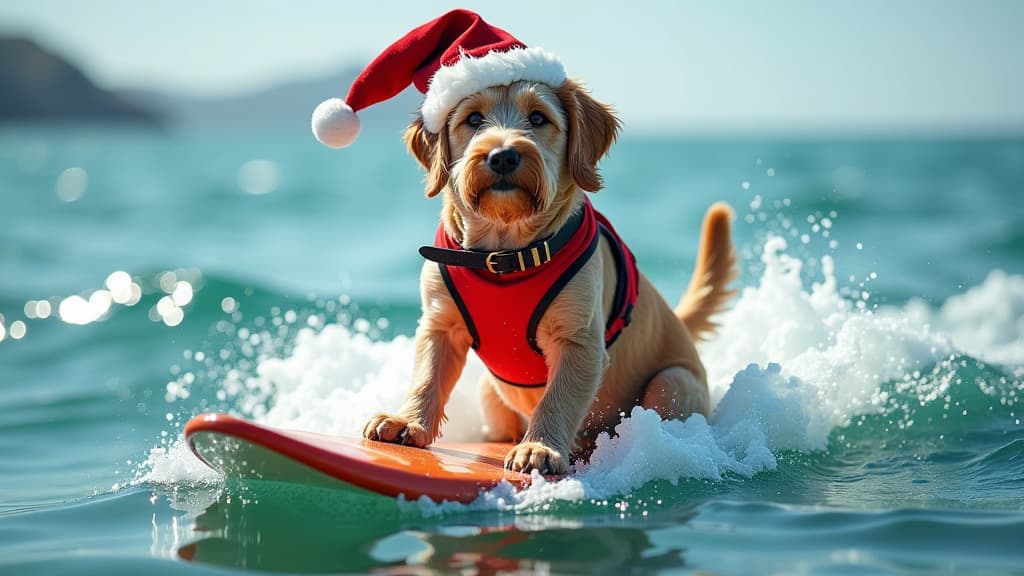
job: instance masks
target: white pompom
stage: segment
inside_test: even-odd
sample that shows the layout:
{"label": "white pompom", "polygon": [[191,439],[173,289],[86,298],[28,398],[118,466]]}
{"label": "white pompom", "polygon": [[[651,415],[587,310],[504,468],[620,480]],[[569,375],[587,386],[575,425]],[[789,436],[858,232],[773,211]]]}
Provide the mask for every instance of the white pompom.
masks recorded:
{"label": "white pompom", "polygon": [[333,148],[340,148],[348,146],[354,142],[360,131],[360,120],[354,111],[341,98],[331,98],[319,104],[313,113],[311,125],[314,135],[321,143]]}

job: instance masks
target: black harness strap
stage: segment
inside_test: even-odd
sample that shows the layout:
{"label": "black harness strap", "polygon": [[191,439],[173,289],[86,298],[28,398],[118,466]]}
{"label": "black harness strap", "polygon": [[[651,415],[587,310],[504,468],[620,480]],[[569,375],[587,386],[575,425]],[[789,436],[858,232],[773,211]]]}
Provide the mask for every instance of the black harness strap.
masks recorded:
{"label": "black harness strap", "polygon": [[579,210],[554,234],[548,238],[537,241],[519,250],[504,250],[491,252],[471,250],[454,250],[432,246],[423,246],[419,248],[420,255],[427,259],[441,264],[485,270],[495,274],[503,274],[523,271],[538,267],[550,261],[552,257],[570,241],[583,222],[584,210]]}

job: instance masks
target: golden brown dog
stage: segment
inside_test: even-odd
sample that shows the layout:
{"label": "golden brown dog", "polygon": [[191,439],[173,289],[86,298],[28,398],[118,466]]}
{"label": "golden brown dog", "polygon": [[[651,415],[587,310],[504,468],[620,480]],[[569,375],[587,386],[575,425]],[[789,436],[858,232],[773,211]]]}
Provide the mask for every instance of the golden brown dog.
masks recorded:
{"label": "golden brown dog", "polygon": [[[636,404],[656,411],[664,418],[684,419],[694,413],[708,414],[710,407],[705,373],[693,340],[706,336],[715,328],[711,318],[733,293],[725,287],[737,274],[730,232],[731,211],[726,204],[715,204],[706,214],[696,268],[689,287],[674,311],[642,274],[632,321],[613,345],[605,349],[604,330],[616,287],[616,265],[606,239],[549,306],[539,323],[536,339],[548,368],[547,386],[536,388],[513,387],[486,373],[481,388],[487,439],[518,442],[505,459],[507,469],[561,473],[568,470],[570,450],[590,445],[600,431],[609,431]],[[417,118],[404,135],[410,151],[427,170],[426,196],[443,194],[442,223],[447,234],[468,250],[517,250],[557,232],[585,202],[585,192],[595,192],[603,186],[597,165],[617,137],[619,123],[609,107],[594,100],[577,81],[569,80],[558,89],[531,80],[483,89],[457,104],[440,134],[431,134]],[[421,272],[422,317],[417,330],[414,383],[398,414],[377,414],[364,427],[364,437],[425,447],[439,437],[447,400],[462,371],[473,339],[436,265],[427,262]],[[487,160],[493,150],[512,148],[518,153],[516,169],[509,174],[499,174]]]}

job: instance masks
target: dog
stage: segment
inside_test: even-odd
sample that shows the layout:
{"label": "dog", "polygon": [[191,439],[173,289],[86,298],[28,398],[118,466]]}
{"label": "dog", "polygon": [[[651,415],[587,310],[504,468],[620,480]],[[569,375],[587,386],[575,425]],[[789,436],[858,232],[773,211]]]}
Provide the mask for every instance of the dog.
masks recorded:
{"label": "dog", "polygon": [[[542,386],[517,386],[486,372],[480,385],[486,440],[517,442],[504,459],[505,467],[516,472],[567,473],[573,449],[583,453],[601,431],[610,431],[635,404],[656,411],[664,419],[684,419],[694,413],[709,415],[710,405],[705,371],[694,344],[716,328],[712,318],[736,292],[727,288],[737,274],[737,261],[730,236],[731,208],[718,202],[705,215],[696,266],[689,287],[673,310],[642,273],[637,276],[635,302],[628,325],[614,344],[606,347],[605,326],[614,304],[623,259],[616,259],[613,239],[606,235],[550,303],[536,327],[535,339],[548,370]],[[404,134],[408,149],[426,170],[426,197],[443,196],[441,220],[443,231],[465,249],[493,254],[512,253],[554,235],[590,204],[585,195],[603,188],[598,163],[615,141],[621,124],[610,107],[595,100],[578,81],[570,79],[557,89],[533,80],[488,87],[461,101],[452,111],[443,130],[433,135],[417,117]],[[404,404],[396,414],[376,414],[365,424],[363,435],[369,439],[426,447],[437,439],[446,416],[445,406],[475,339],[439,265],[427,261],[421,271],[422,316],[416,329],[414,381]]]}

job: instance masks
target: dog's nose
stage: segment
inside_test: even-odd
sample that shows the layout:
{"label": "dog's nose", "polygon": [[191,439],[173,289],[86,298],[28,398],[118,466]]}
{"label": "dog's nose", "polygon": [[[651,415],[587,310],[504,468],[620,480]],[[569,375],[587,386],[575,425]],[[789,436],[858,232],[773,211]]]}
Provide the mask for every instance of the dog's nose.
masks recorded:
{"label": "dog's nose", "polygon": [[518,151],[511,147],[495,148],[488,154],[487,161],[489,168],[494,172],[501,175],[506,175],[515,171],[518,167],[520,163],[520,155]]}

